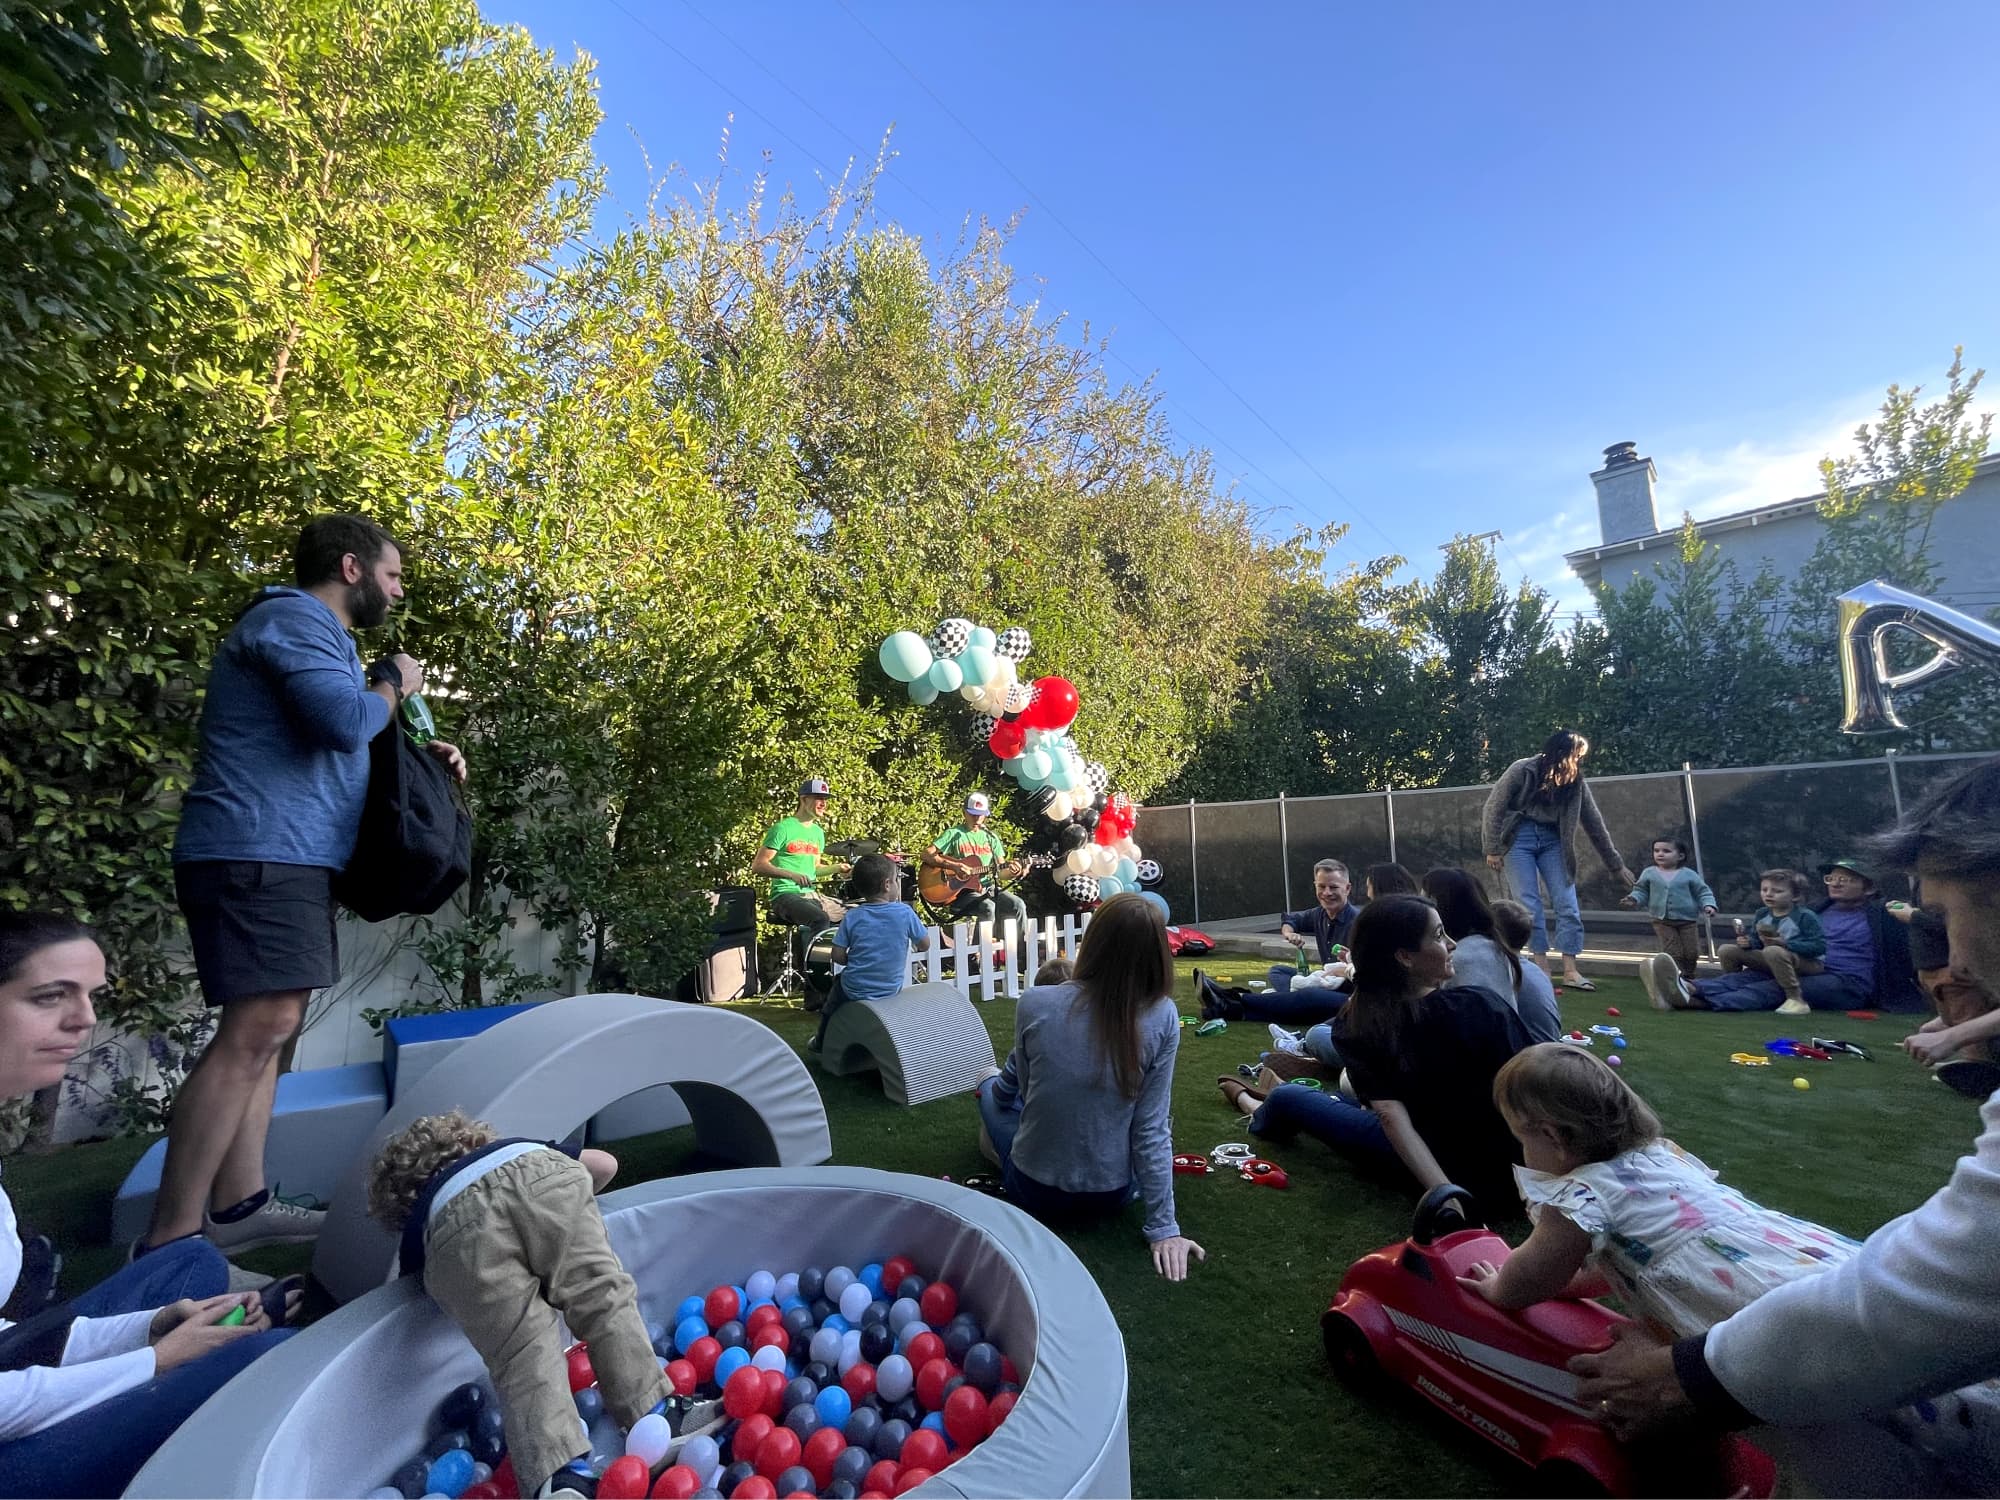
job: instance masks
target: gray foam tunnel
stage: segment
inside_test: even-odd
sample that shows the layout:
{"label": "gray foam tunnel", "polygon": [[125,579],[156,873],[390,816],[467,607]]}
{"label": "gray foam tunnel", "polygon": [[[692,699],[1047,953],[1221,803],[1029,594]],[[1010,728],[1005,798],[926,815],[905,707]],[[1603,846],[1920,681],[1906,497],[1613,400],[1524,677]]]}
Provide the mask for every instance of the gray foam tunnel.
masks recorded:
{"label": "gray foam tunnel", "polygon": [[[1060,1239],[1012,1206],[945,1181],[853,1168],[735,1170],[650,1182],[609,1194],[601,1202],[612,1242],[638,1283],[648,1319],[666,1320],[681,1297],[764,1268],[776,1271],[910,1255],[926,1276],[951,1280],[994,1340],[1026,1373],[1016,1409],[988,1440],[912,1493],[925,1497],[1128,1496],[1130,1488],[1126,1361],[1120,1332],[1094,1280]],[[159,1450],[126,1492],[128,1497],[362,1497],[423,1447],[429,1414],[454,1385],[483,1375],[476,1352],[413,1281],[402,1280],[367,1294],[286,1342],[219,1391]]]}

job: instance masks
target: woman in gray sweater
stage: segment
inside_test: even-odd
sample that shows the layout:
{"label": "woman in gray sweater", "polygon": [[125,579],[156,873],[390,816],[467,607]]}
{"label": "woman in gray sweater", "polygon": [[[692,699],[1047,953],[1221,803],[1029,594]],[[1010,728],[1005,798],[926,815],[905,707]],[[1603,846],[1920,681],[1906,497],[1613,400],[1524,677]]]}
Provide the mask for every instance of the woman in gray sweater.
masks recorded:
{"label": "woman in gray sweater", "polygon": [[1157,1270],[1171,1280],[1184,1280],[1190,1256],[1205,1260],[1203,1248],[1181,1235],[1175,1216],[1169,1112],[1173,1069],[1178,1046],[1178,1013],[1170,997],[1174,972],[1163,919],[1154,905],[1131,893],[1113,897],[1099,908],[1085,934],[1071,983],[1029,988],[1017,1007],[1014,1044],[1003,1070],[981,1082],[976,1094],[982,1121],[981,1149],[1001,1168],[1007,1197],[1037,1218],[1061,1222],[1119,1213],[1135,1195],[1145,1199],[1144,1233]]}
{"label": "woman in gray sweater", "polygon": [[1628,888],[1635,882],[1604,823],[1580,768],[1591,747],[1587,737],[1576,731],[1562,728],[1551,735],[1538,755],[1515,761],[1494,785],[1485,804],[1482,825],[1483,848],[1489,867],[1504,871],[1511,887],[1533,916],[1531,948],[1539,965],[1547,972],[1549,939],[1541,888],[1545,884],[1555,910],[1556,944],[1563,957],[1563,984],[1587,991],[1596,988],[1575,967],[1585,939],[1576,892],[1578,866],[1576,845],[1579,828],[1589,838],[1606,867]]}

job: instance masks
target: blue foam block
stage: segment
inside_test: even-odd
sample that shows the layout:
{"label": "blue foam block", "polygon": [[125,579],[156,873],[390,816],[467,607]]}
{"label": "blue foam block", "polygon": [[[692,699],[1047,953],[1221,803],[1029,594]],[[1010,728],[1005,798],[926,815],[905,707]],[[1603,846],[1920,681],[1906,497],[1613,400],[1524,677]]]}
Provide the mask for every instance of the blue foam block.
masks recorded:
{"label": "blue foam block", "polygon": [[395,1101],[399,1087],[406,1088],[465,1040],[544,1002],[526,1002],[518,1004],[399,1017],[385,1022],[382,1065],[390,1103]]}

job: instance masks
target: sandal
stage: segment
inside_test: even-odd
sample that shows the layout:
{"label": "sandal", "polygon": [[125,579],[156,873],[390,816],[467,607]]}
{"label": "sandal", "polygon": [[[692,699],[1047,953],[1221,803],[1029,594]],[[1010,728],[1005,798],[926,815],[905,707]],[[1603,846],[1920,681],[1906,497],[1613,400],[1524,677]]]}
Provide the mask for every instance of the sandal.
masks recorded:
{"label": "sandal", "polygon": [[272,1329],[282,1329],[290,1326],[291,1311],[286,1304],[294,1294],[302,1296],[304,1288],[304,1276],[292,1275],[270,1283],[259,1290],[260,1301]]}
{"label": "sandal", "polygon": [[1265,1093],[1248,1085],[1238,1078],[1225,1075],[1217,1078],[1218,1084],[1231,1107],[1241,1112],[1238,1103],[1239,1098],[1246,1095],[1261,1104],[1265,1101]]}
{"label": "sandal", "polygon": [[1583,992],[1595,992],[1597,987],[1587,976],[1578,975],[1573,977],[1565,977],[1561,982],[1564,986]]}

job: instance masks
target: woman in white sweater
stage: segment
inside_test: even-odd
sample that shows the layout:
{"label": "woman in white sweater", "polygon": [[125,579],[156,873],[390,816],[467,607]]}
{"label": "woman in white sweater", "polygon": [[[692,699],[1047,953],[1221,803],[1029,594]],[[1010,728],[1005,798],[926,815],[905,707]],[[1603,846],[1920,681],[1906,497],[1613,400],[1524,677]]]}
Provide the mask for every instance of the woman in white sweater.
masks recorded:
{"label": "woman in white sweater", "polygon": [[[0,1320],[0,1496],[98,1496],[119,1494],[154,1451],[197,1406],[288,1332],[274,1329],[256,1293],[225,1294],[229,1267],[218,1250],[197,1237],[161,1249],[128,1266],[86,1294],[12,1324]],[[104,956],[88,930],[65,917],[0,912],[0,1097],[15,1097],[57,1084],[88,1039],[95,1020],[91,996],[105,984]],[[0,1304],[10,1298],[22,1269],[21,1244],[11,1204],[0,1190]],[[222,1327],[222,1320],[241,1306],[247,1313],[240,1326]]]}

